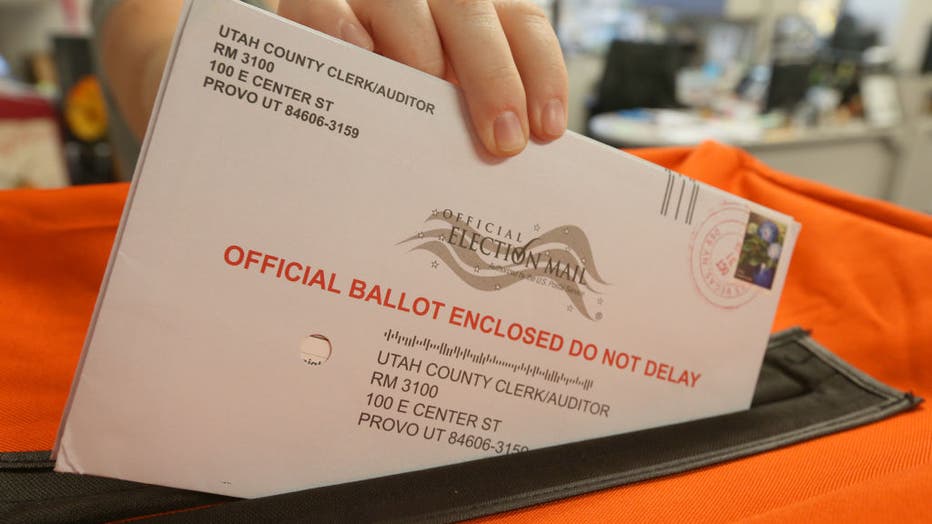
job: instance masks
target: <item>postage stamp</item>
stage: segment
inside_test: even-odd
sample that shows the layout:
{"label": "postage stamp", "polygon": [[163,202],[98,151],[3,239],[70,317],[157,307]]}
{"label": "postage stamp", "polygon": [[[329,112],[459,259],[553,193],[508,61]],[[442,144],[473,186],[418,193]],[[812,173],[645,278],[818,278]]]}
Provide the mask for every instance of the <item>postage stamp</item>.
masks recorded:
{"label": "postage stamp", "polygon": [[786,224],[780,223],[751,211],[748,221],[735,274],[736,278],[766,289],[771,289],[782,251],[787,228]]}

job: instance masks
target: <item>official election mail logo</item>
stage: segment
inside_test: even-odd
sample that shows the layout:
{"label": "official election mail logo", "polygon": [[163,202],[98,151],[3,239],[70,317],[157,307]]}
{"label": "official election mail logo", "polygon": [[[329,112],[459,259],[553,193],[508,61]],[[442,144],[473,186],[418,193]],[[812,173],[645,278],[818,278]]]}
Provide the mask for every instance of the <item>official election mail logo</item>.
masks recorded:
{"label": "official election mail logo", "polygon": [[[531,236],[521,231],[463,212],[444,209],[433,211],[427,220],[431,228],[403,240],[400,244],[417,243],[411,250],[427,251],[438,258],[431,264],[436,268],[440,261],[452,270],[455,275],[469,286],[482,291],[498,291],[522,281],[526,281],[562,292],[571,301],[568,310],[575,310],[589,320],[601,320],[601,313],[592,314],[584,299],[587,292],[598,293],[593,284],[607,285],[595,265],[591,246],[585,232],[575,225],[565,225]],[[539,233],[540,225],[533,228]]]}

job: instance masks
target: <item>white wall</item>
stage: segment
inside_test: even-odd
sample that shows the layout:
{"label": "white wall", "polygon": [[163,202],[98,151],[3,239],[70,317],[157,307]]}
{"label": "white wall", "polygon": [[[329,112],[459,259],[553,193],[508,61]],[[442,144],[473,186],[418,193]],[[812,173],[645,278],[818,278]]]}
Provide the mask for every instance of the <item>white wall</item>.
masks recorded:
{"label": "white wall", "polygon": [[[892,46],[896,44],[898,27],[902,20],[904,12],[908,6],[910,0],[845,0],[845,11],[850,13],[857,18],[859,24],[877,31],[879,35],[880,44]],[[924,4],[928,0],[919,0]]]}
{"label": "white wall", "polygon": [[25,57],[36,51],[51,51],[51,35],[58,33],[74,32],[86,34],[90,31],[88,12],[91,0],[75,0],[79,16],[74,27],[68,27],[65,18],[60,0],[0,0],[0,52],[9,60],[14,72],[21,74]]}
{"label": "white wall", "polygon": [[908,72],[918,72],[923,59],[932,26],[932,0],[906,0],[902,10],[901,20],[894,41],[893,48],[896,58],[897,66],[900,70]]}
{"label": "white wall", "polygon": [[879,31],[882,44],[890,47],[894,54],[897,69],[904,72],[917,72],[923,59],[932,23],[932,0],[846,0],[846,9],[858,16],[860,23],[868,25]]}

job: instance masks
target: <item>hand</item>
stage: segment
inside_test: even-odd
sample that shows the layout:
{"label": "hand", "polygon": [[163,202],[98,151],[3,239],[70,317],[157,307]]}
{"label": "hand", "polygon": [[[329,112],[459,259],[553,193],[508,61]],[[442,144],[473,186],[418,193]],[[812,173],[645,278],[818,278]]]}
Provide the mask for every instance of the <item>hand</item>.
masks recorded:
{"label": "hand", "polygon": [[567,75],[558,41],[545,14],[529,0],[280,0],[278,10],[280,15],[428,73],[458,83],[462,88],[476,133],[487,150],[495,156],[512,156],[523,150],[531,133],[541,141],[550,141],[562,135],[566,127]]}

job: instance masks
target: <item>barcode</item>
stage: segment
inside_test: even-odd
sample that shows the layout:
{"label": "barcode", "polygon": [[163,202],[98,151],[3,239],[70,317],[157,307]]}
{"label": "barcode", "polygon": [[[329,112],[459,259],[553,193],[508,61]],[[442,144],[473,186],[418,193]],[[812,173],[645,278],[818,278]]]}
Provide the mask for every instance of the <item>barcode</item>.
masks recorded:
{"label": "barcode", "polygon": [[559,371],[536,365],[531,365],[524,362],[517,363],[500,358],[496,355],[486,352],[475,351],[468,347],[457,345],[451,345],[442,341],[437,341],[427,337],[418,337],[414,335],[403,335],[399,331],[388,329],[384,335],[387,342],[392,342],[411,348],[420,348],[426,351],[433,351],[444,357],[473,362],[480,365],[491,365],[510,370],[514,373],[522,373],[528,376],[542,378],[548,382],[562,384],[568,386],[580,386],[585,392],[593,387],[594,383],[593,379],[584,379],[578,376],[572,376]]}
{"label": "barcode", "polygon": [[[666,168],[667,180],[660,208],[660,215],[669,216],[672,209],[674,221],[679,221],[682,215],[684,224],[692,224],[694,211],[699,194],[700,186],[698,182]],[[686,190],[689,185],[689,191]]]}

